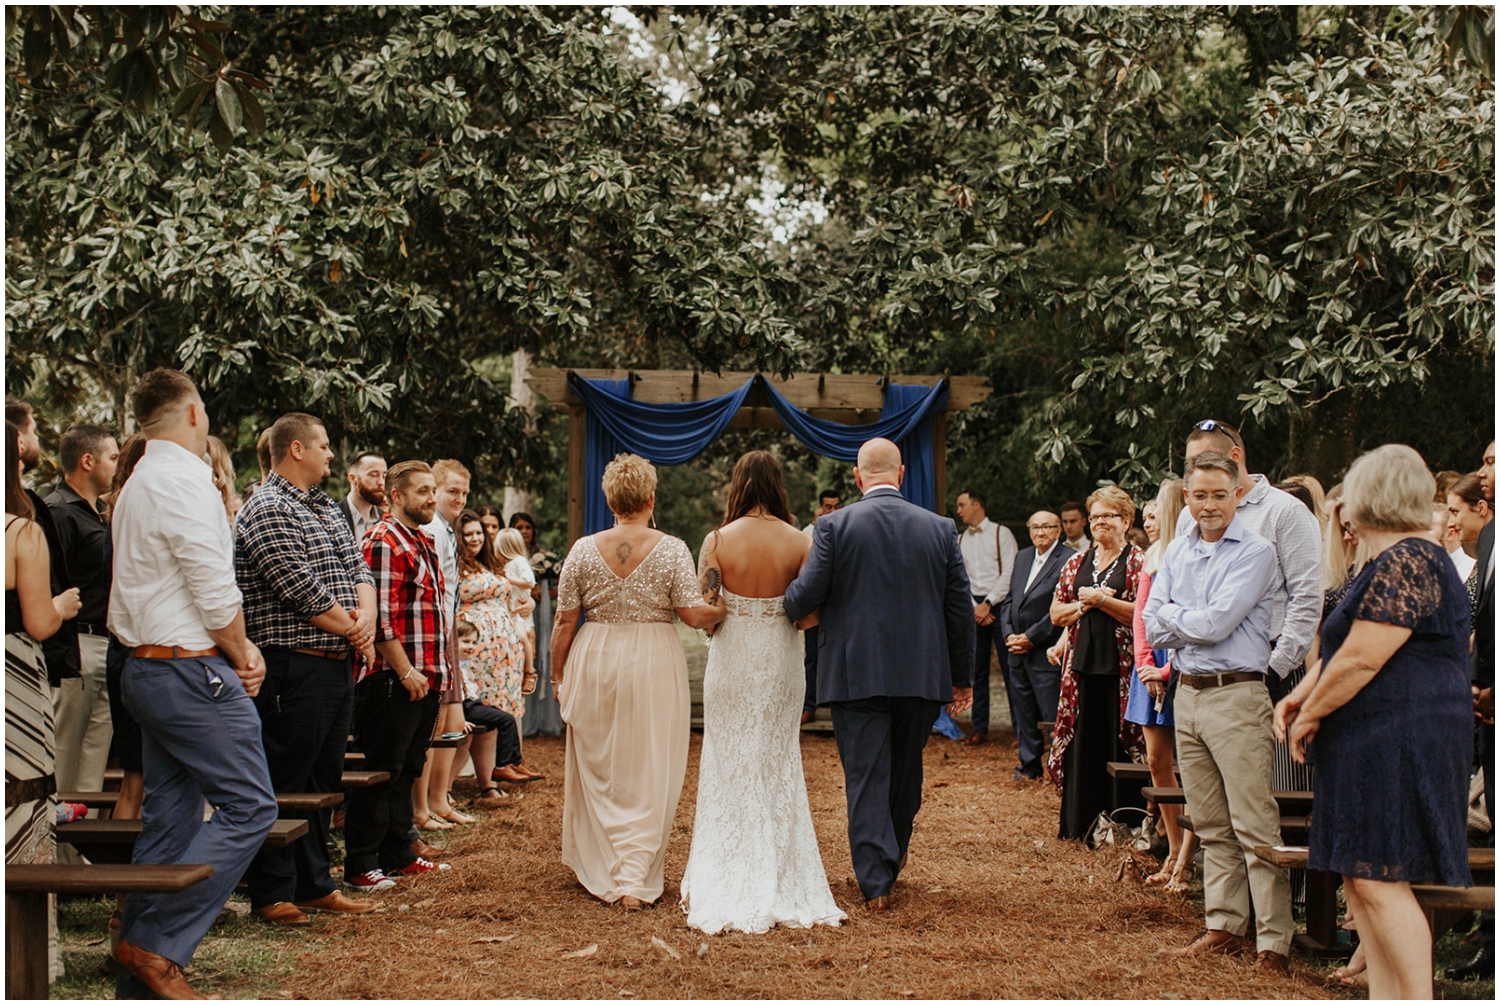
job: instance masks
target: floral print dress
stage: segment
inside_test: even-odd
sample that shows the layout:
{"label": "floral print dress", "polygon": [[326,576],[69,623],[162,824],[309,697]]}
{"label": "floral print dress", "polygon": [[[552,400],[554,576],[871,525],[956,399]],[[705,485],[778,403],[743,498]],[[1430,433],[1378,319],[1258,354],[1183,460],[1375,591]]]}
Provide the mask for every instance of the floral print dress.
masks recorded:
{"label": "floral print dress", "polygon": [[520,719],[526,714],[522,683],[525,667],[524,643],[517,633],[510,605],[511,591],[508,581],[488,570],[463,574],[458,587],[459,616],[476,625],[480,634],[479,648],[469,665],[481,703],[498,708]]}

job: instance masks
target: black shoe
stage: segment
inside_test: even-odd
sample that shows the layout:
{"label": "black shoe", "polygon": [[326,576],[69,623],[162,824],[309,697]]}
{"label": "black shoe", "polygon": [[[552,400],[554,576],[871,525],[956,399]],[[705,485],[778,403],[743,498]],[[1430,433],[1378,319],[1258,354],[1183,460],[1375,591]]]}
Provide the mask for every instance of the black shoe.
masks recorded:
{"label": "black shoe", "polygon": [[1493,978],[1496,972],[1495,961],[1492,948],[1485,947],[1480,949],[1471,959],[1462,964],[1448,968],[1445,972],[1446,977],[1451,980],[1465,980],[1481,976]]}
{"label": "black shoe", "polygon": [[1013,781],[1034,781],[1040,779],[1040,774],[1029,774],[1019,767],[1013,768]]}

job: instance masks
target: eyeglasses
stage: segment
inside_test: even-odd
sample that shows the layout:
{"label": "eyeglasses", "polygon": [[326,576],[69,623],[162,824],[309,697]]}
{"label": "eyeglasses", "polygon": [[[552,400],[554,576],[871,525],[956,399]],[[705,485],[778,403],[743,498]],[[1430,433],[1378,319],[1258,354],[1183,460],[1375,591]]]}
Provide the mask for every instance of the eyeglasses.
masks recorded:
{"label": "eyeglasses", "polygon": [[1098,523],[1107,520],[1124,520],[1123,516],[1119,514],[1106,512],[1091,515],[1088,519],[1088,523]]}
{"label": "eyeglasses", "polygon": [[1218,420],[1208,419],[1200,421],[1192,428],[1197,431],[1217,431],[1230,439],[1233,444],[1243,450],[1243,443],[1239,434],[1231,427]]}
{"label": "eyeglasses", "polygon": [[1060,525],[1055,523],[1036,525],[1034,524],[1028,524],[1028,530],[1034,531],[1049,530],[1061,530]]}

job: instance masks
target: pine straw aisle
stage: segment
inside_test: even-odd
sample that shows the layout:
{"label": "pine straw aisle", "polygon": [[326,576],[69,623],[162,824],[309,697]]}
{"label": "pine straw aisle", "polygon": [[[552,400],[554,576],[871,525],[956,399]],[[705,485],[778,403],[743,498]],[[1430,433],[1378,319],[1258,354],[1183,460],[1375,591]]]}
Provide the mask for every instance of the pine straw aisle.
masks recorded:
{"label": "pine straw aisle", "polygon": [[1009,782],[1015,747],[997,743],[970,749],[934,736],[927,748],[924,799],[906,869],[894,891],[894,910],[881,916],[866,912],[853,878],[847,847],[841,772],[832,736],[804,736],[802,748],[814,818],[834,896],[851,917],[843,927],[706,937],[685,927],[676,899],[689,848],[701,738],[694,735],[685,789],[667,859],[667,888],[657,908],[634,913],[606,906],[586,894],[559,860],[563,740],[528,740],[527,760],[549,776],[511,805],[485,814],[481,824],[446,833],[452,871],[406,882],[381,898],[385,909],[359,919],[317,920],[301,963],[279,988],[291,997],[416,999],[563,998],[1334,998],[1311,971],[1294,964],[1292,979],[1256,978],[1246,957],[1163,964],[1152,959],[1152,948],[1189,941],[1201,928],[1201,914],[1185,902],[1144,886],[1114,882],[1116,858],[1055,839],[1057,799],[1049,786]]}

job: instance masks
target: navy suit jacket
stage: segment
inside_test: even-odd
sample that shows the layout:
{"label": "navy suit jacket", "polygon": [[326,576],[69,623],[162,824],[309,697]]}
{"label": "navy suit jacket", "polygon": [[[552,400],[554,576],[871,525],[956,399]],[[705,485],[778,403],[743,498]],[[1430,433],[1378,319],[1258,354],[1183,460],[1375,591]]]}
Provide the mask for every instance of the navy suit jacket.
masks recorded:
{"label": "navy suit jacket", "polygon": [[792,621],[820,609],[817,690],[818,704],[875,697],[916,697],[946,703],[952,700],[952,687],[970,687],[975,636],[974,605],[954,522],[904,500],[897,492],[881,490],[816,520],[811,551],[797,579],[787,588],[783,604]]}
{"label": "navy suit jacket", "polygon": [[1038,550],[1033,546],[1022,550],[1015,561],[1010,588],[998,618],[1002,635],[996,642],[1003,648],[1005,635],[1025,634],[1033,644],[1032,651],[1021,655],[1008,654],[1012,666],[1029,666],[1041,670],[1055,669],[1046,660],[1045,651],[1058,640],[1062,629],[1051,622],[1050,607],[1061,572],[1067,561],[1077,553],[1060,540],[1053,548],[1029,589],[1025,585]]}
{"label": "navy suit jacket", "polygon": [[1492,687],[1494,683],[1495,627],[1494,583],[1486,581],[1485,572],[1494,548],[1495,523],[1491,521],[1480,533],[1477,550],[1477,561],[1479,588],[1476,607],[1472,621],[1475,636],[1471,664],[1473,681],[1481,687]]}

